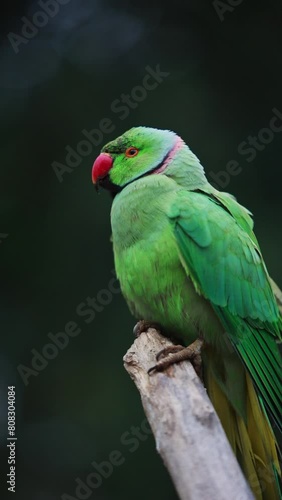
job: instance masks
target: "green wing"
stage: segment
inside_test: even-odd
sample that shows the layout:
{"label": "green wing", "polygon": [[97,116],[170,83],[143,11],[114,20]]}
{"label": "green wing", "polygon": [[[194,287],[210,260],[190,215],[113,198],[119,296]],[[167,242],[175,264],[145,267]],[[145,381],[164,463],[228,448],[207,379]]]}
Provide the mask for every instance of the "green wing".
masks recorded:
{"label": "green wing", "polygon": [[177,193],[177,199],[167,212],[173,225],[181,260],[197,291],[209,300],[225,328],[229,337],[252,377],[259,391],[261,401],[270,412],[281,430],[282,400],[281,401],[282,365],[276,341],[281,337],[282,322],[269,280],[268,274],[255,237],[252,231],[252,223],[247,211],[230,198],[230,206],[212,194],[200,192],[191,192],[182,190]]}

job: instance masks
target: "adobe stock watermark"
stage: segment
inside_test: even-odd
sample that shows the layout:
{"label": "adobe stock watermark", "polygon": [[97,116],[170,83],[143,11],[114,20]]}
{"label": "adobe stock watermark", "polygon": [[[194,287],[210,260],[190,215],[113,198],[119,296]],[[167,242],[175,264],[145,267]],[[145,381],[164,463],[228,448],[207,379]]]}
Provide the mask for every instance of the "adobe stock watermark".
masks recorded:
{"label": "adobe stock watermark", "polygon": [[[63,182],[63,176],[65,173],[70,174],[75,168],[79,166],[84,158],[92,154],[94,148],[102,144],[105,136],[111,134],[116,128],[116,126],[111,118],[105,117],[99,121],[97,128],[88,131],[84,128],[81,133],[83,137],[73,148],[68,144],[65,148],[67,153],[65,159],[65,163],[61,163],[57,161],[53,161],[51,165],[59,182]],[[127,118],[132,110],[136,109],[147,97],[148,93],[156,89],[171,73],[160,70],[160,64],[157,64],[155,70],[149,66],[145,67],[146,72],[140,85],[134,86],[129,94],[122,93],[118,98],[113,100],[110,106],[111,112],[118,115],[119,120],[123,120]]]}
{"label": "adobe stock watermark", "polygon": [[[257,154],[265,149],[273,140],[276,134],[282,132],[282,113],[277,108],[273,108],[272,111],[273,115],[270,120],[268,126],[259,130],[256,136],[249,135],[246,140],[242,141],[237,147],[237,151],[240,156],[246,156],[245,161],[251,163],[256,158]],[[210,171],[209,174],[212,180],[211,184],[217,189],[225,189],[229,183],[231,177],[239,175],[242,172],[243,168],[237,160],[231,160],[227,162],[224,170],[217,172]]]}
{"label": "adobe stock watermark", "polygon": [[[256,498],[261,498],[263,493],[267,490],[267,484],[269,485],[275,483],[276,479],[273,470],[273,466],[271,462],[267,464],[263,465],[259,465],[257,468],[257,472],[252,473],[251,475],[246,478],[248,483],[252,490],[257,496]],[[245,491],[232,499],[233,500],[245,500],[246,496]]]}
{"label": "adobe stock watermark", "polygon": [[4,239],[6,239],[9,235],[10,234],[4,233],[0,233],[0,245],[2,243]]}
{"label": "adobe stock watermark", "polygon": [[248,478],[248,481],[251,487],[259,497],[267,488],[267,484],[273,484],[276,480],[273,470],[273,466],[270,462],[264,466],[262,465],[258,467],[257,475],[256,473],[251,474]]}
{"label": "adobe stock watermark", "polygon": [[92,461],[91,465],[93,469],[85,478],[76,477],[75,480],[76,486],[73,494],[63,493],[61,496],[61,500],[86,500],[90,498],[94,492],[96,490],[102,485],[104,480],[109,478],[113,473],[115,468],[119,467],[125,463],[126,459],[124,448],[128,450],[129,453],[134,453],[139,447],[141,442],[145,442],[152,433],[148,422],[145,418],[138,427],[134,426],[131,426],[130,430],[123,433],[120,438],[120,443],[123,447],[123,451],[118,450],[114,450],[109,453],[107,459],[99,463]]}
{"label": "adobe stock watermark", "polygon": [[[25,386],[28,386],[30,377],[36,377],[48,366],[49,362],[53,360],[68,346],[70,339],[78,336],[83,330],[76,321],[71,320],[66,323],[64,329],[54,334],[50,331],[47,335],[48,339],[40,350],[33,348],[31,351],[32,358],[29,366],[21,364],[17,365],[17,370]],[[75,311],[77,316],[84,318],[84,323],[89,324],[95,319],[97,313],[101,313],[113,300],[113,296],[121,292],[119,284],[113,269],[112,271],[113,276],[108,283],[107,288],[100,290],[95,297],[88,297],[83,301],[78,304]]]}
{"label": "adobe stock watermark", "polygon": [[40,28],[42,28],[46,26],[51,18],[55,17],[59,11],[61,6],[67,4],[71,0],[39,0],[37,4],[42,10],[38,10],[33,14],[32,19],[28,19],[25,15],[21,19],[22,23],[21,32],[22,33],[18,34],[13,32],[8,33],[7,37],[15,53],[18,54],[19,52],[19,47],[22,43],[25,45],[38,34]]}
{"label": "adobe stock watermark", "polygon": [[238,6],[244,1],[242,0],[228,0],[224,1],[218,0],[213,0],[212,4],[221,22],[222,21],[224,20],[224,13],[227,12],[233,12],[237,6]]}

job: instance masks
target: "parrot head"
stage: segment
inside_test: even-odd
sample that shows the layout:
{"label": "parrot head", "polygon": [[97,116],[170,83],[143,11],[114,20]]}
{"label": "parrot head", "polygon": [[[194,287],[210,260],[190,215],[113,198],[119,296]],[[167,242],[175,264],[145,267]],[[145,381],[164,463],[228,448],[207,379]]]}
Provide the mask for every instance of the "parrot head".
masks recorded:
{"label": "parrot head", "polygon": [[121,136],[105,145],[102,149],[100,154],[95,161],[92,168],[92,181],[97,187],[101,186],[109,190],[114,194],[119,192],[130,183],[144,176],[156,173],[160,173],[164,171],[174,156],[185,144],[180,137],[173,132],[166,130],[162,130],[146,127],[134,127]]}

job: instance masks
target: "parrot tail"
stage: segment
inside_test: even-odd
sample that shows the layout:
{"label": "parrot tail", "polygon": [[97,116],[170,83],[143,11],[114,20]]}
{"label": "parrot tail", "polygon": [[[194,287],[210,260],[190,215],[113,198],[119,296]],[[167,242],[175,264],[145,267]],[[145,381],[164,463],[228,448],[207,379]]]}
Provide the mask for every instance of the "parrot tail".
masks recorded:
{"label": "parrot tail", "polygon": [[236,412],[227,397],[218,384],[212,371],[207,364],[205,372],[205,381],[208,393],[221,422],[233,450],[236,456],[246,478],[250,485],[256,500],[282,500],[281,487],[281,473],[278,456],[278,449],[275,437],[262,402],[260,402],[251,379],[246,370],[247,404],[247,416],[246,421]]}

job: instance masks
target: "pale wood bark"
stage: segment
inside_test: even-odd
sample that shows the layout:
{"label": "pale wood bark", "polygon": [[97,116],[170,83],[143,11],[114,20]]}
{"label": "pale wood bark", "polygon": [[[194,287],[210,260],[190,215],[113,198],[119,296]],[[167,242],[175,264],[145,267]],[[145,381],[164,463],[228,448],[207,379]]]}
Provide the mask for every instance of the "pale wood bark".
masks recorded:
{"label": "pale wood bark", "polygon": [[175,486],[178,495],[181,500],[252,500],[253,496],[239,466],[220,423],[219,419],[208,397],[205,389],[190,363],[186,361],[174,365],[165,371],[148,375],[147,371],[155,364],[157,353],[166,346],[171,345],[171,341],[160,335],[157,330],[150,328],[147,333],[143,332],[135,341],[124,357],[124,364],[126,369],[138,388],[144,409],[155,438],[157,450],[160,454]]}
{"label": "pale wood bark", "polygon": [[270,278],[270,280],[273,292],[275,296],[281,315],[282,313],[282,292],[272,278]]}

